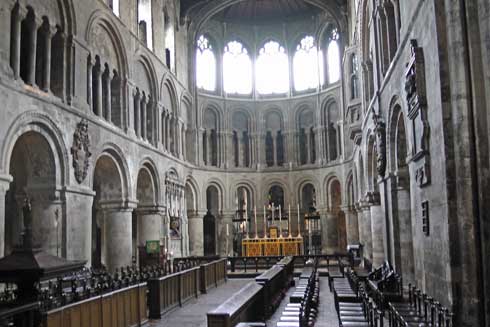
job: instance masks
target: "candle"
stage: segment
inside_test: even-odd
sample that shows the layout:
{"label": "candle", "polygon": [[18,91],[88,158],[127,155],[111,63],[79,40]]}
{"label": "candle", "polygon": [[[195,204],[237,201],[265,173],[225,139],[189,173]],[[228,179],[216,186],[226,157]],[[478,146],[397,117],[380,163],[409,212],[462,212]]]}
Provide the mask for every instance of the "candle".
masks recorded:
{"label": "candle", "polygon": [[256,206],[254,206],[254,217],[255,233],[255,238],[258,238],[257,227],[257,213]]}
{"label": "candle", "polygon": [[279,205],[279,229],[280,237],[282,237],[282,218],[281,205]]}
{"label": "candle", "polygon": [[226,224],[226,236],[229,236],[229,226],[230,225]]}
{"label": "candle", "polygon": [[292,235],[291,232],[291,211],[290,204],[288,204],[288,227],[289,237],[293,236]]}
{"label": "candle", "polygon": [[264,206],[264,217],[263,215],[264,219],[264,238],[267,238],[267,228],[266,213],[266,206]]}
{"label": "candle", "polygon": [[298,203],[297,207],[297,211],[298,225],[298,237],[301,237],[301,230],[300,225],[301,227],[300,220],[300,208]]}

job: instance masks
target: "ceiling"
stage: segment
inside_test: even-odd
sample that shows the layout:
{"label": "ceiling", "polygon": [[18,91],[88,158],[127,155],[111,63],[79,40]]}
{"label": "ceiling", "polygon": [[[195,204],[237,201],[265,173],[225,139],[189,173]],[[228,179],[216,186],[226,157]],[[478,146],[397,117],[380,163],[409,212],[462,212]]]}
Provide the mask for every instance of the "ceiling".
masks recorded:
{"label": "ceiling", "polygon": [[[311,3],[316,1],[292,0],[245,0],[241,1],[228,1],[236,3],[225,7],[215,13],[213,18],[229,22],[251,22],[255,23],[268,22],[276,20],[286,20],[298,18],[302,18],[320,13],[323,10]],[[198,12],[204,8],[213,8],[212,4],[216,2],[216,7],[220,6],[221,1],[213,0],[181,0],[181,17],[189,15],[193,16],[192,12]],[[321,0],[320,2],[327,3],[331,6],[338,7],[346,1],[344,0]]]}
{"label": "ceiling", "polygon": [[215,16],[215,18],[225,21],[240,21],[265,22],[279,19],[284,20],[310,15],[319,12],[318,8],[312,5],[308,4],[302,0],[249,0],[237,3],[226,8]]}

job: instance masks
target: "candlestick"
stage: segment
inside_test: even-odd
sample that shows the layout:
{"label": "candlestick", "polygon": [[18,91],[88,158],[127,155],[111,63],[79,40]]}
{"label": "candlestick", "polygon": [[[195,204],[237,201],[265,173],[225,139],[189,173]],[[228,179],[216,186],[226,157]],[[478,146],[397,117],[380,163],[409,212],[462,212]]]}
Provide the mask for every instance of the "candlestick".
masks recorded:
{"label": "candlestick", "polygon": [[266,207],[264,204],[264,217],[263,215],[264,219],[264,238],[267,238],[267,227],[266,212]]}
{"label": "candlestick", "polygon": [[288,237],[290,238],[292,237],[291,228],[291,208],[289,203],[288,206]]}
{"label": "candlestick", "polygon": [[259,236],[259,234],[257,234],[257,208],[258,207],[254,206],[254,216],[255,232],[255,238],[258,238]]}
{"label": "candlestick", "polygon": [[298,237],[301,237],[301,231],[300,216],[300,208],[298,203],[297,207],[297,211],[298,225]]}
{"label": "candlestick", "polygon": [[282,218],[281,205],[279,205],[279,228],[280,238],[282,238],[283,237],[282,232]]}
{"label": "candlestick", "polygon": [[226,236],[229,236],[229,226],[230,225],[226,224]]}

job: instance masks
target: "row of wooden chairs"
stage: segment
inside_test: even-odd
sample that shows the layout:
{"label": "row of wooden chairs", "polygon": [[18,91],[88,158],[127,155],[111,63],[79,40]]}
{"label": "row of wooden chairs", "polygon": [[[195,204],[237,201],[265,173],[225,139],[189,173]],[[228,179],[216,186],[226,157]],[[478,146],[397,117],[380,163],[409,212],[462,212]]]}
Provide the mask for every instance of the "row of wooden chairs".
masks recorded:
{"label": "row of wooden chairs", "polygon": [[338,315],[340,327],[382,327],[383,325],[384,313],[368,296],[356,275],[353,271],[349,271],[346,278],[333,278],[331,282],[331,290],[334,294],[335,305]]}
{"label": "row of wooden chairs", "polygon": [[423,327],[453,327],[453,314],[445,307],[442,304],[430,297],[419,289],[409,283],[408,301],[402,302],[388,302],[388,317],[390,327],[410,327],[414,326]]}
{"label": "row of wooden chairs", "polygon": [[319,278],[316,267],[310,270],[307,270],[308,274],[302,274],[293,293],[289,298],[290,302],[286,306],[281,315],[280,321],[277,323],[277,327],[310,327],[314,326],[318,314],[319,296]]}

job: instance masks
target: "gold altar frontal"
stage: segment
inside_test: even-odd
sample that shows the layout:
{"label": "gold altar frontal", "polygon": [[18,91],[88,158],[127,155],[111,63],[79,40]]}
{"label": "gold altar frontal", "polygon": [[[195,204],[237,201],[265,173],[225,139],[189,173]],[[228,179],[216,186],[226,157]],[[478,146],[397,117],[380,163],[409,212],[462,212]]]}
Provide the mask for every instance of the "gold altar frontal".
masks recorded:
{"label": "gold altar frontal", "polygon": [[254,238],[246,239],[242,240],[242,255],[247,257],[264,256],[284,256],[301,255],[303,247],[303,238],[299,237],[280,237],[276,238]]}

